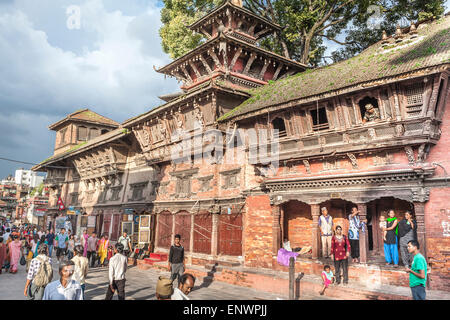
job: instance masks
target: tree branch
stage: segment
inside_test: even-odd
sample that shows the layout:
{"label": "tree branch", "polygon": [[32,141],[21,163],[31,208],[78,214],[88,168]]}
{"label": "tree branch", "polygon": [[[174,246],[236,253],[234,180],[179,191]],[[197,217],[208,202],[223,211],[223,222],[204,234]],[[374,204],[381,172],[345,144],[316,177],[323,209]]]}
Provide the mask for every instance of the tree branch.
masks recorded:
{"label": "tree branch", "polygon": [[326,38],[331,41],[333,41],[338,44],[341,45],[348,45],[357,43],[355,41],[345,42],[341,42],[324,34],[318,34],[318,35]]}

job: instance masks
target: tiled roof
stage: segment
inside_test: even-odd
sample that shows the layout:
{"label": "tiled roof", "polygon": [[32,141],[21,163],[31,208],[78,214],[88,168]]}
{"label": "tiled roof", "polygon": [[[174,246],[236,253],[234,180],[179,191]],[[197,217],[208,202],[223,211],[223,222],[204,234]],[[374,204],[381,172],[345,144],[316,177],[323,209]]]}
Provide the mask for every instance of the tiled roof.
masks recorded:
{"label": "tiled roof", "polygon": [[224,121],[239,116],[245,117],[245,114],[268,107],[272,107],[292,101],[352,87],[372,81],[396,76],[410,72],[446,64],[450,64],[450,16],[446,16],[438,20],[417,27],[418,38],[408,40],[409,35],[401,42],[397,44],[393,43],[383,47],[382,41],[375,44],[356,56],[329,66],[309,70],[255,89],[251,91],[252,96],[242,104],[220,118],[219,121]]}
{"label": "tiled roof", "polygon": [[108,126],[113,127],[118,127],[119,125],[120,124],[115,121],[100,115],[88,109],[83,109],[73,112],[75,113],[70,114],[65,118],[49,126],[50,129],[53,129],[57,127],[67,121],[72,120],[77,120],[97,123]]}

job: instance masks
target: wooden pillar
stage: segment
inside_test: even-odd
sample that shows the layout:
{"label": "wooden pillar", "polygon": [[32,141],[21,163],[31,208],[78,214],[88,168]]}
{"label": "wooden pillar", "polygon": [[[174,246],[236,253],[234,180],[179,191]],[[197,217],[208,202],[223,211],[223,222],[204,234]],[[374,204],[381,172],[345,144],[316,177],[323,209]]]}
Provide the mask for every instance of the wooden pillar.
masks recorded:
{"label": "wooden pillar", "polygon": [[159,214],[155,214],[156,223],[155,224],[155,241],[154,248],[158,248],[159,242],[159,216],[160,216]]}
{"label": "wooden pillar", "polygon": [[380,240],[381,233],[380,232],[379,223],[378,225],[379,220],[375,202],[371,202],[369,209],[371,213],[372,229],[373,252],[373,253],[377,255],[379,254]]}
{"label": "wooden pillar", "polygon": [[211,242],[211,253],[213,256],[217,256],[218,254],[218,239],[219,219],[219,214],[212,213],[212,223]]}
{"label": "wooden pillar", "polygon": [[191,221],[190,238],[190,242],[189,251],[192,253],[194,250],[194,214],[191,214]]}
{"label": "wooden pillar", "polygon": [[312,258],[316,260],[319,256],[320,249],[319,228],[318,224],[320,213],[320,205],[318,204],[311,204],[311,213],[313,222],[312,223]]}
{"label": "wooden pillar", "polygon": [[415,216],[417,224],[417,239],[419,243],[420,247],[420,251],[422,255],[426,258],[426,247],[425,226],[425,203],[421,202],[414,202],[414,206]]}
{"label": "wooden pillar", "polygon": [[275,204],[272,208],[273,222],[272,230],[273,242],[273,254],[275,257],[278,253],[279,248],[280,250],[281,240],[281,234],[280,217],[281,213],[280,206]]}
{"label": "wooden pillar", "polygon": [[175,229],[176,225],[175,224],[176,220],[175,219],[176,215],[174,213],[172,216],[173,221],[172,219],[172,228],[171,241],[171,245],[174,245]]}
{"label": "wooden pillar", "polygon": [[360,248],[360,262],[363,263],[367,263],[368,261],[368,240],[367,219],[367,205],[364,203],[360,203],[358,204],[357,204],[359,212],[360,217],[360,221],[365,224],[364,228],[364,232],[360,232],[359,240]]}

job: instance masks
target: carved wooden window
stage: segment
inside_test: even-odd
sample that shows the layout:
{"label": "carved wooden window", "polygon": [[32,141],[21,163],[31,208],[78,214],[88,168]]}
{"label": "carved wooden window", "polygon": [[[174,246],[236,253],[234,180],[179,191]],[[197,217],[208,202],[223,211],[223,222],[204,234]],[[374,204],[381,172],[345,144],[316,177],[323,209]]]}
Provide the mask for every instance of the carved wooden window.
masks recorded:
{"label": "carved wooden window", "polygon": [[111,201],[115,201],[119,200],[120,190],[121,192],[122,186],[114,186],[116,187],[111,187],[111,197],[110,199]]}
{"label": "carved wooden window", "polygon": [[64,145],[65,144],[66,136],[67,128],[63,128],[65,129],[60,130],[60,145]]}
{"label": "carved wooden window", "polygon": [[148,185],[148,182],[144,182],[144,183],[131,184],[130,186],[132,189],[132,196],[129,200],[137,201],[144,200],[143,193],[144,188]]}
{"label": "carved wooden window", "polygon": [[105,188],[101,190],[98,200],[99,203],[103,203],[106,202],[106,197],[108,190],[108,188]]}
{"label": "carved wooden window", "polygon": [[98,137],[100,135],[99,130],[100,129],[95,128],[91,128],[89,134],[89,139],[92,139]]}
{"label": "carved wooden window", "polygon": [[237,169],[233,170],[221,172],[224,178],[224,183],[222,187],[223,189],[227,189],[238,188],[239,186],[239,177],[240,169]]}
{"label": "carved wooden window", "polygon": [[79,194],[76,192],[77,193],[72,193],[70,194],[71,198],[71,202],[70,200],[71,205],[77,205],[78,203],[78,198]]}
{"label": "carved wooden window", "polygon": [[405,89],[406,107],[406,111],[407,117],[413,117],[420,116],[422,110],[423,102],[423,93],[424,89],[422,81],[421,83],[417,83],[407,86]]}
{"label": "carved wooden window", "polygon": [[180,177],[177,179],[176,186],[176,193],[178,196],[179,197],[188,197],[191,193],[191,181],[192,177]]}
{"label": "carved wooden window", "polygon": [[274,130],[278,130],[278,136],[279,138],[286,137],[287,134],[286,131],[285,121],[282,119],[278,117],[273,120],[272,121],[272,125]]}
{"label": "carved wooden window", "polygon": [[95,192],[96,191],[89,191],[87,192],[87,196],[86,198],[87,202],[92,202],[93,200],[93,196]]}
{"label": "carved wooden window", "polygon": [[88,128],[81,126],[77,128],[77,137],[78,141],[87,141],[87,129]]}
{"label": "carved wooden window", "polygon": [[201,183],[200,191],[203,192],[204,192],[208,191],[212,189],[211,182],[214,177],[215,176],[211,175],[210,176],[198,178],[198,179]]}
{"label": "carved wooden window", "polygon": [[346,98],[346,102],[348,113],[350,117],[350,120],[352,125],[356,125],[356,120],[355,111],[353,107],[353,103],[351,98]]}
{"label": "carved wooden window", "polygon": [[317,109],[312,109],[311,108],[310,113],[312,120],[313,126],[312,124],[313,131],[318,131],[327,130],[329,129],[329,125],[327,116],[326,109],[325,107],[321,107]]}

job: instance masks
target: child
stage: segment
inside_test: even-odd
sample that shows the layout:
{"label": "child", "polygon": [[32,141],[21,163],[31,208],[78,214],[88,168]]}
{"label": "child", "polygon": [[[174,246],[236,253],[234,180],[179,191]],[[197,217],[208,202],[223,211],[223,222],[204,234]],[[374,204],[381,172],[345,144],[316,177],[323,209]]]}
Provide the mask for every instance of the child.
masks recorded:
{"label": "child", "polygon": [[[381,214],[380,218],[379,227],[382,228],[380,229],[387,228],[387,224],[386,217],[382,215]],[[383,234],[383,239],[386,240],[386,237],[387,231],[384,231]]]}
{"label": "child", "polygon": [[328,288],[329,285],[334,282],[335,278],[331,269],[329,265],[325,265],[324,267],[324,271],[322,273],[323,284],[323,288],[320,292],[319,291],[320,295],[324,295],[325,289]]}

